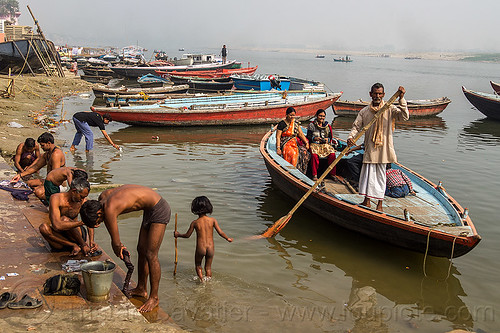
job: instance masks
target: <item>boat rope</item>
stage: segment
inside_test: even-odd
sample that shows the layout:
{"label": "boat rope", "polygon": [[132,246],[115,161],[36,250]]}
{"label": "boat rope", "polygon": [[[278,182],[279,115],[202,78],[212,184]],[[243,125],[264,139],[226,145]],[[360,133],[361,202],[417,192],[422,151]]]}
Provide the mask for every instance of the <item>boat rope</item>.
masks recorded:
{"label": "boat rope", "polygon": [[[429,246],[430,240],[430,235],[433,230],[434,229],[429,229],[429,231],[427,237],[426,246],[426,250],[424,255],[423,266],[423,273],[425,277],[427,277],[426,270],[426,260],[428,253]],[[456,240],[459,236],[457,235],[453,238],[452,247],[450,257],[450,261],[446,277],[443,281],[445,281],[449,278],[451,270],[452,262]]]}
{"label": "boat rope", "polygon": [[430,228],[427,236],[426,249],[424,256],[423,265],[423,272],[425,277],[427,277],[426,270],[426,260],[428,252],[429,245],[430,239],[430,235],[432,231]]}

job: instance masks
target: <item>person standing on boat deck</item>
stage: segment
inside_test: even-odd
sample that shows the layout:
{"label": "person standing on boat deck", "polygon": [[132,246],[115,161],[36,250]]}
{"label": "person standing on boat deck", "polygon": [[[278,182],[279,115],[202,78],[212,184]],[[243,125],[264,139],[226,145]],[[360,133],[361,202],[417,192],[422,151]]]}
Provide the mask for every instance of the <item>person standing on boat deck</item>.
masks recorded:
{"label": "person standing on boat deck", "polygon": [[227,52],[226,45],[223,45],[221,52],[222,59],[222,63],[225,64],[226,62],[227,56]]}
{"label": "person standing on boat deck", "polygon": [[105,125],[107,125],[112,119],[110,115],[106,114],[102,116],[95,112],[78,112],[73,115],[73,122],[77,131],[75,134],[70,150],[75,152],[76,146],[80,143],[82,136],[85,136],[86,146],[86,152],[87,152],[93,149],[93,134],[90,126],[97,127],[99,128],[104,136],[107,140],[114,148],[119,149],[120,147],[113,142],[105,130]]}
{"label": "person standing on boat deck", "polygon": [[[404,99],[405,89],[401,85],[398,90],[400,92],[399,99],[399,106],[391,105],[382,115],[365,133],[364,141],[365,149],[360,177],[359,188],[359,194],[365,196],[364,201],[360,204],[367,207],[371,207],[370,199],[374,199],[378,200],[376,209],[382,212],[382,204],[384,197],[386,185],[386,164],[396,162],[397,160],[393,142],[393,133],[396,120],[409,120],[409,113],[406,100]],[[356,143],[352,140],[362,128],[371,121],[376,113],[381,109],[384,104],[383,98],[385,95],[383,84],[379,83],[375,83],[371,88],[370,95],[373,101],[361,110],[355,120],[347,140],[348,145],[351,146]]]}
{"label": "person standing on boat deck", "polygon": [[[308,150],[309,150],[309,142],[302,131],[299,123],[295,120],[296,112],[293,107],[288,107],[286,111],[286,118],[278,123],[276,133],[276,153],[284,158],[285,160],[304,173],[306,172],[308,163],[310,158]],[[298,143],[298,139],[302,141],[303,145]]]}
{"label": "person standing on boat deck", "polygon": [[[326,112],[322,109],[318,109],[316,113],[316,119],[308,125],[307,138],[310,143],[311,161],[311,170],[314,182],[317,180],[317,176],[319,164],[319,158],[328,158],[328,166],[335,160],[335,147],[331,144],[336,144],[336,140],[333,138],[333,134],[331,126],[325,119],[326,117]],[[334,176],[337,172],[335,167],[330,171],[330,176]]]}
{"label": "person standing on boat deck", "polygon": [[[147,298],[147,281],[149,275],[150,287],[149,299],[139,308],[139,312],[150,312],[159,304],[159,284],[161,277],[161,269],[158,254],[166,228],[171,216],[171,210],[168,202],[152,189],[141,185],[123,185],[116,188],[103,191],[97,200],[89,200],[82,207],[80,214],[83,221],[88,228],[97,228],[103,220],[110,235],[112,248],[116,256],[122,259],[128,252],[125,246],[121,243],[117,219],[119,215],[135,211],[144,211],[137,244],[138,258],[138,280],[136,288],[130,294]],[[94,243],[93,232],[89,232],[90,236],[90,244]]]}

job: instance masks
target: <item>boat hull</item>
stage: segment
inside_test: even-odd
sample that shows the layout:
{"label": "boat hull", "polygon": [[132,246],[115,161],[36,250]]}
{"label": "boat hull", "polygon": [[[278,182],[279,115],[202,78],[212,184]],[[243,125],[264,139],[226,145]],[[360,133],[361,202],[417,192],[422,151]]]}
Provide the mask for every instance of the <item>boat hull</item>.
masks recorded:
{"label": "boat hull", "polygon": [[[429,103],[421,104],[414,104],[411,100],[407,101],[408,103],[408,110],[411,117],[427,117],[434,116],[442,112],[448,105],[452,101],[447,98],[442,98],[434,100],[425,100]],[[333,107],[335,114],[339,116],[357,116],[360,110],[368,105],[368,102],[336,101]]]}
{"label": "boat hull", "polygon": [[500,97],[496,95],[480,93],[468,90],[464,87],[462,87],[463,92],[465,96],[474,107],[483,114],[489,118],[500,121]]}
{"label": "boat hull", "polygon": [[225,64],[216,63],[212,64],[208,64],[185,66],[172,66],[150,67],[134,67],[118,66],[110,67],[110,69],[120,76],[132,78],[137,78],[149,74],[154,74],[158,71],[164,71],[168,72],[173,71],[195,71],[214,70],[218,69],[231,68],[239,68],[242,64],[235,61],[232,61]]}
{"label": "boat hull", "polygon": [[[470,237],[457,236],[433,230],[411,222],[402,221],[401,219],[360,206],[355,203],[344,201],[322,192],[315,191],[304,201],[303,206],[329,221],[341,227],[393,245],[434,256],[450,258],[453,252],[453,257],[459,257],[469,252],[479,243],[480,237],[476,234],[471,221],[467,217],[467,221],[474,231],[474,236]],[[282,166],[273,159],[266,149],[267,140],[272,133],[268,132],[264,137],[260,146],[260,150],[273,183],[283,192],[294,201],[299,201],[310,188],[308,184],[292,175],[289,169]],[[456,201],[451,199],[456,206],[463,211]]]}
{"label": "boat hull", "polygon": [[[271,82],[270,80],[260,80],[244,79],[240,78],[232,77],[233,79],[235,88],[241,90],[268,91],[272,89]],[[290,86],[290,81],[286,79],[280,80],[281,89],[282,91],[289,90]]]}
{"label": "boat hull", "polygon": [[490,83],[493,89],[496,94],[500,94],[500,83],[496,83],[492,81],[490,81]]}
{"label": "boat hull", "polygon": [[101,114],[109,113],[113,120],[132,125],[141,126],[211,126],[261,124],[276,123],[283,119],[286,109],[291,106],[295,108],[297,116],[299,120],[307,120],[312,118],[318,109],[326,109],[332,105],[336,99],[340,98],[340,94],[335,94],[309,102],[296,103],[290,104],[286,103],[275,105],[252,107],[209,109],[202,108],[193,110],[185,109],[170,109],[158,107],[154,109],[149,109],[103,108],[92,108],[92,110]]}
{"label": "boat hull", "polygon": [[[40,61],[35,50],[55,50],[52,42],[48,41],[46,42],[40,39],[34,39],[30,40],[19,40],[0,43],[0,74],[9,74],[9,68],[12,74],[23,73],[30,73],[30,68],[36,73],[43,73],[43,65]],[[29,66],[25,65],[25,59],[28,61]]]}
{"label": "boat hull", "polygon": [[169,78],[170,75],[174,75],[180,77],[186,77],[211,78],[221,78],[225,77],[228,78],[234,74],[243,74],[252,75],[257,71],[258,66],[253,67],[244,68],[224,69],[211,70],[199,71],[156,71],[157,74],[165,78]]}

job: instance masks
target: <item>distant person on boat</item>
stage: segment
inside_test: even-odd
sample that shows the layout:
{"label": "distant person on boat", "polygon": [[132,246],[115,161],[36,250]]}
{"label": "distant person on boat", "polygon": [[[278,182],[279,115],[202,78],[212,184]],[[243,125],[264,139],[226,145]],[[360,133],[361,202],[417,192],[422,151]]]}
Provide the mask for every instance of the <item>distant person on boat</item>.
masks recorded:
{"label": "distant person on boat", "polygon": [[[403,120],[405,121],[409,119],[409,113],[406,100],[404,98],[405,91],[404,87],[399,86],[399,106],[392,105],[384,113],[364,134],[364,142],[365,150],[360,177],[359,188],[359,194],[365,196],[364,201],[360,204],[367,207],[371,207],[370,199],[378,200],[376,209],[382,212],[382,205],[384,197],[386,185],[386,163],[397,162],[393,141],[393,137],[394,125],[396,120]],[[376,113],[381,109],[384,104],[383,98],[385,95],[383,84],[379,83],[375,83],[372,87],[370,93],[372,101],[369,105],[360,110],[354,122],[350,133],[347,140],[348,145],[351,146],[356,143],[352,140],[362,128],[371,121]]]}
{"label": "distant person on boat", "polygon": [[33,138],[27,138],[24,142],[19,144],[16,150],[16,152],[13,158],[15,168],[20,172],[24,171],[30,166],[38,159],[41,157],[40,150],[39,146]]}
{"label": "distant person on boat", "polygon": [[[170,220],[171,210],[168,202],[152,189],[141,185],[123,185],[116,188],[103,191],[97,200],[89,200],[83,205],[80,213],[83,221],[89,228],[97,228],[103,221],[110,235],[112,248],[116,256],[123,260],[124,254],[128,253],[127,248],[121,243],[118,225],[118,215],[136,211],[144,211],[137,244],[138,258],[138,279],[137,286],[130,294],[147,298],[146,302],[139,308],[139,312],[151,312],[159,303],[159,297],[158,293],[161,276],[161,269],[158,254],[164,235],[166,227]],[[150,283],[150,291],[148,299],[147,286],[148,276]],[[94,237],[90,237],[91,243]]]}
{"label": "distant person on boat", "polygon": [[[317,177],[320,158],[328,158],[328,165],[330,165],[336,158],[334,145],[338,142],[333,137],[331,125],[325,120],[326,116],[326,112],[322,109],[318,109],[316,113],[316,117],[314,121],[309,124],[307,132],[307,138],[310,144],[311,160],[311,169],[313,180],[316,181]],[[335,176],[336,172],[336,166],[330,171],[330,176]]]}
{"label": "distant person on boat", "polygon": [[278,123],[276,133],[276,151],[278,155],[282,156],[285,160],[304,173],[307,171],[307,166],[310,158],[308,150],[309,150],[309,142],[303,133],[300,126],[299,122],[295,120],[296,112],[293,107],[288,107],[286,111],[286,118]]}
{"label": "distant person on boat", "polygon": [[40,225],[39,230],[42,235],[47,241],[53,249],[59,250],[66,249],[71,249],[70,256],[74,256],[81,252],[86,255],[96,249],[96,243],[87,244],[87,231],[84,227],[82,222],[77,219],[79,212],[89,193],[90,189],[90,183],[85,179],[81,177],[73,180],[71,184],[69,192],[59,193],[53,194],[50,199],[49,212],[49,216],[50,224],[44,223]]}
{"label": "distant person on boat", "polygon": [[211,266],[215,253],[213,235],[214,228],[220,236],[230,242],[234,240],[228,237],[220,228],[216,219],[206,215],[213,213],[213,207],[209,199],[205,196],[199,196],[192,201],[191,208],[191,212],[196,215],[199,215],[197,219],[193,221],[185,234],[174,231],[174,237],[189,238],[194,230],[196,231],[197,241],[196,240],[195,259],[195,267],[197,275],[201,282],[205,282],[203,277],[202,262],[203,258],[205,258],[205,271],[206,279],[210,280],[212,276]]}
{"label": "distant person on boat", "polygon": [[[54,169],[66,166],[65,165],[65,157],[63,151],[59,147],[55,145],[53,135],[48,132],[44,132],[38,137],[37,141],[44,152],[41,157],[23,171],[19,172],[11,181],[16,182],[23,178],[24,180],[26,176],[36,173],[45,166],[47,166],[47,174],[51,172]],[[28,185],[36,190],[36,187],[43,186],[44,179],[32,179],[27,181],[27,185]]]}
{"label": "distant person on boat", "polygon": [[386,188],[385,195],[390,197],[399,198],[407,196],[409,194],[414,194],[412,183],[406,174],[399,169],[392,169],[390,163],[388,163],[386,173]]}
{"label": "distant person on boat", "polygon": [[226,62],[227,56],[227,52],[226,45],[223,45],[222,49],[220,55],[221,53],[222,59],[222,63],[225,64]]}
{"label": "distant person on boat", "polygon": [[71,151],[75,151],[76,147],[80,142],[83,135],[85,137],[86,145],[86,153],[93,149],[93,133],[90,127],[98,127],[101,131],[103,135],[106,139],[114,148],[119,149],[120,147],[113,142],[105,130],[105,125],[107,125],[112,119],[110,115],[106,114],[102,116],[96,112],[78,112],[73,115],[73,122],[77,131],[74,136],[72,144],[70,148]]}

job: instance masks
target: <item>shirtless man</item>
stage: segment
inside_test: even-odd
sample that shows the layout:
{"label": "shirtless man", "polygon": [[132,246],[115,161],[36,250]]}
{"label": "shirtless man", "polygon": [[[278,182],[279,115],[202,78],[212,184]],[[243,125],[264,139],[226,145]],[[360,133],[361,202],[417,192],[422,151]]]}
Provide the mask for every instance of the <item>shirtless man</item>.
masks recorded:
{"label": "shirtless man", "polygon": [[13,157],[14,165],[19,172],[23,171],[31,165],[38,159],[41,157],[40,148],[33,138],[27,138],[24,142],[19,144],[16,150],[15,156]]}
{"label": "shirtless man", "polygon": [[[30,166],[23,171],[18,173],[12,180],[12,182],[17,182],[23,177],[30,175],[40,170],[45,166],[47,166],[47,174],[54,169],[66,166],[65,165],[65,157],[63,151],[59,147],[55,145],[53,136],[50,132],[45,132],[40,135],[37,140],[41,147],[44,153],[41,158],[37,159],[35,163]],[[33,179],[26,182],[30,187],[35,188],[39,186],[43,186],[43,179]]]}
{"label": "shirtless man", "polygon": [[53,194],[61,192],[60,188],[64,183],[71,184],[73,179],[80,178],[88,179],[88,175],[84,170],[72,167],[63,167],[52,170],[48,173],[44,182],[43,186],[36,187],[34,191],[35,195],[41,200],[45,199],[50,203],[50,198]]}
{"label": "shirtless man", "polygon": [[202,261],[205,257],[205,273],[208,280],[212,277],[211,265],[213,260],[215,249],[214,250],[213,229],[215,229],[218,234],[229,242],[233,242],[233,239],[228,237],[220,228],[216,219],[211,217],[208,217],[207,214],[211,214],[213,210],[212,204],[206,196],[195,197],[192,203],[191,208],[192,213],[198,215],[198,219],[194,220],[185,234],[181,234],[175,230],[174,237],[189,238],[194,230],[196,230],[197,236],[197,243],[195,253],[195,266],[196,272],[201,282],[204,282],[202,268]]}
{"label": "shirtless man", "polygon": [[146,302],[139,308],[139,312],[148,312],[154,309],[159,303],[158,289],[161,276],[161,269],[158,254],[163,238],[166,227],[170,219],[171,212],[169,204],[158,193],[147,187],[136,185],[122,185],[122,186],[102,192],[98,200],[89,200],[83,205],[80,213],[83,221],[88,228],[96,228],[103,220],[111,238],[111,244],[115,255],[122,259],[127,250],[120,240],[117,217],[122,214],[134,211],[144,211],[137,247],[138,255],[138,281],[137,286],[130,294],[147,298],[147,280],[149,275],[150,283],[150,294]]}
{"label": "shirtless man", "polygon": [[[71,184],[69,192],[59,193],[53,194],[50,198],[49,214],[50,224],[44,224],[40,225],[39,230],[42,235],[47,241],[53,249],[61,250],[67,247],[71,249],[70,256],[76,256],[81,250],[86,256],[92,249],[87,245],[85,231],[83,227],[83,222],[76,220],[81,207],[89,193],[90,189],[90,185],[86,179],[80,177],[73,180]],[[91,245],[95,248],[95,244]]]}

